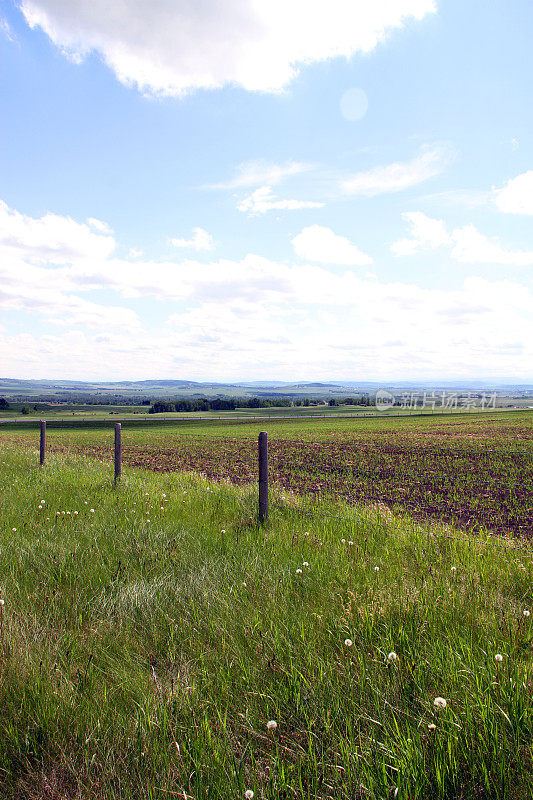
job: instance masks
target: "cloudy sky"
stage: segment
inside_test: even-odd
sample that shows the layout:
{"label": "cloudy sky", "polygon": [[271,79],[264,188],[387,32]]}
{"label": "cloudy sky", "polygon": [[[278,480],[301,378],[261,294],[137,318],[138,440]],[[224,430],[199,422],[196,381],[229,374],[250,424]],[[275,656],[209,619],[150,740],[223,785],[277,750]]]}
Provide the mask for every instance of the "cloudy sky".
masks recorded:
{"label": "cloudy sky", "polygon": [[1,0],[2,103],[0,223],[0,375],[8,377],[98,379],[186,378],[200,380],[293,379],[533,379],[533,106],[531,38],[533,7],[529,0],[261,0]]}

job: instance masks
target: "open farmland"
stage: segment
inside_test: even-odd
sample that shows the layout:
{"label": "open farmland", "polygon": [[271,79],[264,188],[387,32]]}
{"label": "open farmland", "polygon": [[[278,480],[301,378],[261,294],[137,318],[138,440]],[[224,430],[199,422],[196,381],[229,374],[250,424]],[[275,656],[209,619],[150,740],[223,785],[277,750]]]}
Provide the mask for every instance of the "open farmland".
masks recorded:
{"label": "open farmland", "polygon": [[[263,428],[270,432],[269,459],[271,481],[278,488],[309,499],[335,498],[348,503],[382,503],[395,510],[404,510],[417,519],[433,518],[452,523],[468,531],[486,530],[503,535],[529,538],[533,533],[533,414],[529,412],[415,417],[408,419],[352,420],[317,420],[302,422],[247,424],[216,423],[174,426],[123,427],[123,464],[158,471],[188,470],[201,473],[210,478],[243,485],[256,480],[256,434]],[[112,459],[112,439],[104,428],[80,429],[73,427],[50,428],[49,443],[51,449],[60,452],[86,453],[104,461]],[[14,438],[26,443],[30,434],[27,430]]]}

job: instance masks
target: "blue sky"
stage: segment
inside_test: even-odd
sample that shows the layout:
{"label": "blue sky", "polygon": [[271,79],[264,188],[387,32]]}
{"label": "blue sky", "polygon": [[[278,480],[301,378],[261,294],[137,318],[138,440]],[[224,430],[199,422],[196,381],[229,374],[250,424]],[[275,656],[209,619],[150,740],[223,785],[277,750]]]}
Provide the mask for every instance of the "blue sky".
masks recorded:
{"label": "blue sky", "polygon": [[526,0],[484,2],[457,0],[283,0],[184,1],[5,0],[0,3],[3,119],[1,156],[0,263],[0,374],[7,377],[100,379],[185,378],[200,380],[287,379],[407,380],[508,378],[533,381],[533,161],[530,33],[533,29],[533,6]]}

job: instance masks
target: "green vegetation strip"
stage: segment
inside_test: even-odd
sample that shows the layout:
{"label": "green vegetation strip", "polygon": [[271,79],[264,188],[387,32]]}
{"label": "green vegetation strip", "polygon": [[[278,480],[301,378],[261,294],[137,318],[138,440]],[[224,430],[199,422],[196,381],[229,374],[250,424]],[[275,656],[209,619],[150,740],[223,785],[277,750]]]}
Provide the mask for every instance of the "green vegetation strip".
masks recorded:
{"label": "green vegetation strip", "polygon": [[0,558],[0,785],[2,797],[84,799],[239,798],[252,791],[256,798],[530,798],[533,794],[532,558],[476,536],[469,543],[438,536],[451,532],[400,519],[380,507],[358,509],[323,504],[324,513],[343,511],[348,520],[306,519],[291,496],[278,496],[267,528],[255,525],[255,487],[235,487],[180,473],[128,472],[120,486],[113,490],[109,468],[81,456],[54,454],[40,471],[34,453],[5,443],[0,454],[0,504],[2,527]]}

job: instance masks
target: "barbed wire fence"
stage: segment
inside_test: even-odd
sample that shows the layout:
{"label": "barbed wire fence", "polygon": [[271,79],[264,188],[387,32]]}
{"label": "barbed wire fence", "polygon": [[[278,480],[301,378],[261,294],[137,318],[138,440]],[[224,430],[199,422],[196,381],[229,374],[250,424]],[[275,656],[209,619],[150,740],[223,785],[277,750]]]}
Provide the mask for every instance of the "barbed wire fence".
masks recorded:
{"label": "barbed wire fence", "polygon": [[[348,438],[332,435],[316,442],[308,438],[278,438],[269,442],[267,432],[261,432],[258,438],[247,436],[215,437],[181,433],[169,441],[162,436],[156,448],[126,442],[123,448],[122,423],[114,423],[114,444],[109,437],[93,436],[94,444],[70,442],[68,450],[113,462],[115,487],[120,483],[123,461],[130,466],[158,471],[187,471],[199,473],[211,480],[223,480],[239,486],[258,484],[258,496],[250,501],[256,505],[258,523],[267,524],[270,508],[282,513],[295,513],[309,517],[350,522],[355,518],[323,510],[326,504],[340,504],[344,508],[372,504],[378,508],[402,510],[420,521],[428,518],[441,520],[466,531],[467,536],[443,531],[437,535],[466,542],[473,533],[487,530],[508,538],[490,537],[494,545],[533,555],[533,546],[522,546],[533,534],[533,431],[526,431],[514,437],[494,435],[481,441],[450,438],[446,445],[425,432],[419,438],[407,437],[400,431],[370,437],[353,431]],[[45,466],[47,443],[45,421],[40,422],[39,460]],[[301,501],[286,503],[287,493]]]}

